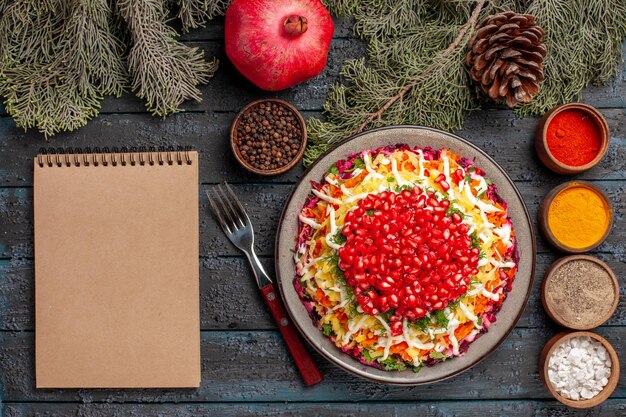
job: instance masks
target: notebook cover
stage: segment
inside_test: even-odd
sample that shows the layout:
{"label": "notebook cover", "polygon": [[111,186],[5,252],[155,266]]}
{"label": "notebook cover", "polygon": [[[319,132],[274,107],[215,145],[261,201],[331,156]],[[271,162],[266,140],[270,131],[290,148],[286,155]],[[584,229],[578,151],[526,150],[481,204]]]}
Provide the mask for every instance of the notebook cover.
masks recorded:
{"label": "notebook cover", "polygon": [[188,152],[192,164],[154,164],[79,166],[39,166],[35,157],[34,192],[36,339],[36,387],[44,388],[198,387],[200,382],[198,163],[197,152]]}

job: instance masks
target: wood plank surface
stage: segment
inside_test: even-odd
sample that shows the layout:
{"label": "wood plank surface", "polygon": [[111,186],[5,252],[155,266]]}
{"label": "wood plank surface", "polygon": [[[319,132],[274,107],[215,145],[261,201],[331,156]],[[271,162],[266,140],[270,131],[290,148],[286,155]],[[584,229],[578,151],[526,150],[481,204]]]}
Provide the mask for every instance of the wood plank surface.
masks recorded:
{"label": "wood plank surface", "polygon": [[[0,382],[4,401],[161,402],[168,401],[252,402],[261,401],[345,401],[347,397],[352,401],[410,401],[418,399],[426,401],[444,400],[513,399],[549,399],[549,394],[540,381],[538,373],[538,358],[543,345],[555,332],[555,328],[515,329],[498,349],[485,360],[466,372],[448,380],[425,386],[403,387],[378,384],[355,377],[314,354],[326,381],[310,388],[304,387],[278,331],[233,331],[203,332],[201,340],[202,370],[202,382],[198,389],[119,390],[115,389],[34,389],[34,353],[33,348],[34,332],[0,332]],[[622,364],[626,359],[626,327],[597,328],[596,330],[617,348]],[[626,398],[626,373],[622,373],[613,397]]]}
{"label": "wood plank surface", "polygon": [[253,404],[230,403],[218,404],[95,404],[44,404],[38,403],[5,405],[5,417],[149,417],[162,417],[167,416],[186,417],[209,416],[237,417],[247,415],[262,415],[268,417],[289,417],[293,416],[308,417],[330,416],[353,417],[404,416],[439,417],[455,417],[459,416],[474,417],[494,416],[513,417],[571,417],[583,415],[592,415],[596,417],[610,417],[623,416],[626,412],[623,402],[619,400],[609,400],[593,410],[592,414],[565,408],[557,401],[513,401],[505,400],[499,401],[483,400],[473,401],[470,406],[466,401],[399,402],[337,403],[305,403],[301,404],[285,403]]}
{"label": "wood plank surface", "polygon": [[[499,415],[504,416],[626,416],[626,377],[623,373],[611,400],[590,411],[576,412],[551,399],[538,378],[538,355],[545,342],[558,330],[541,308],[540,285],[545,270],[559,255],[537,233],[538,255],[534,285],[526,310],[510,336],[488,359],[466,373],[443,382],[423,387],[395,387],[368,382],[346,373],[313,353],[326,379],[321,385],[305,389],[268,312],[258,295],[246,261],[226,239],[210,215],[203,191],[208,184],[230,181],[248,209],[257,233],[257,248],[269,272],[273,275],[273,243],[280,211],[294,184],[304,171],[302,165],[279,177],[256,177],[238,166],[229,149],[229,127],[240,108],[256,98],[277,97],[292,102],[307,118],[320,115],[330,85],[340,81],[339,70],[344,60],[364,55],[366,43],[353,37],[351,19],[335,19],[336,28],[326,70],[315,78],[295,88],[276,93],[263,92],[241,76],[224,54],[222,17],[209,26],[183,35],[180,40],[220,59],[221,65],[216,77],[201,88],[204,101],[184,103],[185,112],[164,119],[147,115],[144,103],[129,92],[120,98],[106,97],[102,103],[101,115],[76,132],[58,134],[46,142],[37,131],[19,131],[0,103],[0,417],[87,417],[238,416],[242,415],[303,416],[339,415],[344,416],[421,415],[431,417]],[[32,204],[32,158],[42,146],[63,147],[164,146],[191,145],[200,152],[200,280],[202,347],[202,385],[199,389],[103,390],[38,390],[34,388],[34,300]],[[549,189],[571,178],[589,180],[607,191],[615,208],[615,224],[609,239],[593,253],[611,265],[620,281],[621,300],[614,315],[598,331],[616,347],[622,364],[626,363],[626,117],[626,73],[621,62],[617,76],[603,86],[590,86],[582,92],[582,100],[601,109],[612,131],[609,151],[600,165],[576,177],[555,176],[540,164],[532,145],[537,118],[519,116],[501,106],[485,103],[483,110],[470,112],[462,129],[454,132],[482,148],[507,170],[523,197],[536,230],[537,206]]]}
{"label": "wood plank surface", "polygon": [[[259,294],[246,259],[242,257],[210,257],[200,259],[200,286],[201,330],[223,330],[238,329],[243,330],[266,329],[275,329],[276,327]],[[34,331],[34,279],[33,260],[10,260],[0,261],[0,331]],[[540,297],[540,288],[546,269],[559,257],[553,254],[539,254],[533,287],[528,304],[517,326],[522,327],[540,328],[551,326],[551,322],[543,310]],[[606,322],[604,326],[626,326],[626,282],[620,279],[620,302],[613,316]],[[622,262],[613,254],[597,254],[599,258],[610,264],[618,277],[626,277],[626,263]],[[274,263],[272,258],[263,258],[262,261],[270,276],[274,277]]]}
{"label": "wood plank surface", "polygon": [[[182,113],[164,119],[141,114],[116,114],[102,115],[78,131],[60,134],[45,142],[38,133],[30,131],[26,134],[15,127],[12,119],[0,116],[0,186],[18,186],[32,185],[32,159],[42,147],[97,147],[190,145],[200,151],[199,174],[201,183],[214,183],[226,180],[235,183],[271,182],[294,183],[305,170],[299,165],[285,174],[272,177],[262,177],[249,173],[239,166],[230,149],[229,130],[236,113]],[[455,132],[480,147],[505,168],[509,176],[516,181],[533,181],[557,184],[567,178],[551,173],[540,162],[534,150],[534,131],[538,118],[518,118],[509,110],[492,109],[468,114],[464,128]],[[611,130],[611,143],[608,153],[599,165],[575,178],[582,179],[626,180],[626,128],[624,124],[624,109],[604,109],[603,113]],[[307,111],[303,113],[307,118],[320,113]]]}
{"label": "wood plank surface", "polygon": [[[0,257],[33,257],[33,241],[32,188],[0,188]],[[256,232],[256,247],[259,255],[273,256],[275,233],[283,206],[293,187],[291,184],[238,184],[233,186],[248,211]],[[626,254],[626,220],[624,216],[626,205],[625,183],[620,181],[593,181],[596,185],[607,192],[612,202],[614,210],[614,224],[612,232],[604,243],[596,251],[612,253],[622,257]],[[227,240],[218,224],[213,220],[207,198],[203,191],[206,187],[200,186],[200,256],[229,256],[238,255],[239,251]],[[542,179],[531,182],[518,182],[517,186],[524,199],[536,232],[538,231],[536,220],[539,206],[546,193],[560,182]],[[552,250],[542,236],[537,233],[538,251],[542,253]]]}

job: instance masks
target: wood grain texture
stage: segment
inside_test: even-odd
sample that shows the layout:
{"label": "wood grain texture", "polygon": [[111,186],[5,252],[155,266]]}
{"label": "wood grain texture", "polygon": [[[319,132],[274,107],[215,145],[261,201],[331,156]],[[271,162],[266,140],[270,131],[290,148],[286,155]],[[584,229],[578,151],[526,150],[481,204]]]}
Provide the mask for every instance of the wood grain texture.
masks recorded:
{"label": "wood grain texture", "polygon": [[[235,331],[203,332],[201,340],[202,358],[202,382],[198,389],[165,389],[151,390],[129,389],[93,389],[87,390],[65,389],[34,389],[33,344],[34,334],[30,332],[0,332],[0,382],[3,401],[73,401],[152,402],[175,401],[248,402],[264,401],[270,398],[274,401],[345,401],[347,397],[352,401],[409,401],[417,399],[431,401],[449,399],[467,400],[490,399],[549,399],[549,393],[543,387],[538,374],[538,357],[543,346],[557,328],[540,329],[515,329],[506,340],[489,358],[463,374],[433,385],[410,387],[389,386],[370,382],[353,376],[338,368],[314,353],[315,358],[325,378],[325,382],[309,388],[304,387],[279,333],[275,331]],[[626,327],[596,329],[618,350],[621,361],[625,360]],[[612,398],[626,398],[626,374],[622,373],[619,383]]]}
{"label": "wood grain texture", "polygon": [[[257,254],[264,256],[273,256],[275,233],[282,208],[294,185],[288,184],[254,184],[250,185],[238,184],[232,187],[247,209],[255,230]],[[0,188],[0,257],[33,257],[32,188]],[[612,232],[604,243],[595,251],[613,253],[624,261],[626,254],[626,220],[624,216],[626,208],[626,183],[619,181],[594,181],[594,184],[606,191],[611,199],[614,210],[614,224]],[[227,240],[219,226],[212,217],[207,198],[200,186],[200,256],[228,256],[239,255],[239,251]],[[560,182],[558,180],[550,181],[544,178],[525,182],[517,182],[517,186],[527,206],[535,231],[539,231],[536,220],[539,205],[547,192]],[[537,235],[538,251],[542,253],[553,250],[538,232]]]}
{"label": "wood grain texture", "polygon": [[[275,329],[276,327],[260,296],[246,259],[242,257],[212,257],[200,259],[200,287],[201,329],[206,330],[232,330]],[[0,331],[34,331],[34,313],[33,261],[13,259],[0,262]],[[542,254],[538,256],[535,278],[529,302],[519,322],[518,327],[542,328],[553,325],[541,307],[540,289],[544,274],[549,265],[559,257],[552,254]],[[615,312],[604,326],[626,326],[626,282],[620,280],[620,302]],[[618,277],[626,276],[626,263],[618,261],[615,255],[609,254],[596,255],[610,265]],[[269,274],[273,277],[274,264],[272,258],[265,258],[261,260]]]}
{"label": "wood grain texture", "polygon": [[[495,415],[510,417],[571,417],[584,415],[584,412],[565,408],[555,401],[493,401],[486,400],[472,402],[470,407],[466,401],[441,401],[405,403],[389,402],[349,403],[345,402],[328,404],[310,403],[298,404],[282,403],[252,404],[231,403],[219,404],[51,404],[4,404],[4,417],[164,417],[168,416],[185,417],[210,416],[215,417],[237,417],[247,415],[262,415],[268,417],[290,417],[296,415],[302,417],[336,416],[347,417],[410,416],[433,417],[481,417]],[[626,407],[621,400],[609,400],[593,410],[593,417],[614,417],[626,414]]]}
{"label": "wood grain texture", "polygon": [[[232,154],[229,143],[229,130],[236,113],[224,113],[182,113],[164,119],[141,114],[116,114],[102,115],[83,128],[71,133],[62,133],[45,142],[37,132],[30,131],[26,133],[16,128],[10,118],[0,116],[0,186],[17,186],[32,185],[32,159],[42,146],[96,147],[191,145],[200,152],[199,175],[202,183],[213,183],[225,180],[234,183],[272,182],[293,183],[305,172],[301,164],[284,174],[273,177],[261,177],[249,173],[239,166]],[[552,173],[541,164],[533,148],[534,131],[538,118],[519,118],[508,110],[493,109],[470,113],[463,128],[456,133],[480,147],[505,168],[514,181],[535,181],[557,184],[564,178]],[[611,130],[611,143],[607,154],[601,164],[576,178],[592,180],[626,180],[626,132],[623,109],[602,109]],[[320,114],[307,111],[302,113],[306,118]]]}
{"label": "wood grain texture", "polygon": [[[204,185],[230,181],[248,209],[257,233],[257,248],[268,271],[273,275],[273,241],[281,207],[304,169],[300,166],[283,175],[268,178],[251,175],[237,165],[229,150],[228,129],[238,109],[256,98],[277,97],[294,103],[306,117],[319,116],[330,85],[340,80],[338,72],[345,59],[363,56],[366,43],[353,37],[350,19],[335,19],[336,30],[329,57],[329,64],[321,75],[293,89],[275,93],[262,92],[239,74],[225,56],[223,46],[223,18],[181,37],[184,43],[202,48],[208,56],[217,56],[222,63],[216,77],[201,88],[204,101],[184,103],[185,112],[163,119],[146,114],[144,103],[131,94],[104,98],[101,115],[77,131],[57,135],[46,142],[38,132],[18,130],[0,103],[0,404],[0,415],[11,417],[87,417],[238,416],[242,415],[301,416],[339,415],[344,416],[419,415],[430,417],[503,415],[508,416],[626,416],[626,378],[623,374],[611,400],[588,412],[573,411],[549,398],[539,379],[537,360],[543,344],[558,330],[541,309],[539,290],[544,271],[559,256],[538,234],[538,262],[532,295],[517,328],[489,359],[464,374],[431,386],[402,388],[374,384],[345,373],[313,353],[325,377],[324,383],[306,390],[251,277],[247,262],[227,240],[209,215],[207,200],[200,186],[201,277],[202,385],[199,389],[115,390],[35,390],[34,383],[32,196],[32,158],[41,146],[132,146],[191,145],[200,152],[200,180]],[[617,76],[603,86],[591,86],[583,91],[582,100],[601,109],[611,129],[611,146],[600,166],[574,178],[590,180],[608,192],[615,207],[615,223],[612,235],[594,254],[610,264],[620,279],[621,301],[615,314],[598,331],[616,347],[623,364],[626,360],[626,225],[624,214],[626,203],[626,73],[622,62]],[[555,175],[541,165],[532,146],[537,118],[523,118],[497,105],[486,103],[481,111],[470,112],[458,133],[480,147],[502,165],[517,185],[535,222],[538,205],[547,190],[569,178]]]}

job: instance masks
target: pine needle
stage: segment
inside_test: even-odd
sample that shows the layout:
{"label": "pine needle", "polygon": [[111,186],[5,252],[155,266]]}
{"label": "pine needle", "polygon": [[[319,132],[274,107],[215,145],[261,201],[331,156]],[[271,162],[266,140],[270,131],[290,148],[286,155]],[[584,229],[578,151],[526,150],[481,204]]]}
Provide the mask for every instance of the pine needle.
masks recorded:
{"label": "pine needle", "polygon": [[[324,119],[312,118],[308,121],[309,145],[305,153],[304,164],[309,165],[330,147],[355,133],[366,129],[397,124],[416,124],[430,126],[449,131],[461,127],[467,112],[478,108],[482,98],[471,81],[464,63],[467,43],[473,28],[466,26],[481,1],[393,0],[327,0],[328,7],[336,13],[355,16],[355,33],[369,40],[367,59],[348,60],[341,71],[342,83],[332,86],[324,108]],[[581,90],[590,82],[603,83],[615,74],[617,61],[621,55],[621,43],[626,33],[626,3],[622,0],[601,0],[595,1],[575,0],[564,2],[549,0],[520,1],[503,0],[486,2],[479,14],[478,22],[489,15],[508,10],[534,14],[546,31],[548,58],[544,62],[546,78],[541,91],[530,104],[515,108],[519,114],[541,114],[558,104],[578,98]],[[456,45],[455,40],[463,30],[467,31]]]}
{"label": "pine needle", "polygon": [[187,99],[201,100],[201,95],[197,85],[208,82],[217,69],[218,61],[206,62],[203,57],[203,51],[189,47],[175,40],[176,32],[165,23],[166,13],[161,0],[118,0],[118,11],[128,26],[132,44],[127,60],[129,70],[132,76],[132,88],[140,98],[145,99],[147,108],[155,115],[164,116],[179,111],[179,105]]}
{"label": "pine needle", "polygon": [[622,42],[626,32],[626,2],[610,0],[571,0],[567,2],[557,2],[549,0],[534,0],[526,12],[536,16],[538,23],[546,30],[546,43],[548,47],[548,54],[544,62],[544,71],[546,78],[539,93],[532,102],[519,107],[516,112],[523,115],[541,115],[558,104],[580,99],[581,90],[590,83],[603,84],[616,74],[617,68],[615,64],[621,57]]}
{"label": "pine needle", "polygon": [[[165,23],[170,2],[163,0],[128,0],[120,1],[98,0],[0,0],[0,96],[4,97],[7,112],[14,118],[16,125],[25,129],[36,128],[47,137],[64,130],[76,130],[98,114],[102,98],[107,95],[119,96],[124,91],[135,90],[153,113],[163,116],[179,110],[180,103],[189,99],[201,100],[201,95],[197,85],[208,82],[217,68],[217,60],[206,62],[201,51],[176,41],[177,33]],[[228,0],[178,0],[178,14],[184,30],[202,25],[215,15],[224,14]]]}

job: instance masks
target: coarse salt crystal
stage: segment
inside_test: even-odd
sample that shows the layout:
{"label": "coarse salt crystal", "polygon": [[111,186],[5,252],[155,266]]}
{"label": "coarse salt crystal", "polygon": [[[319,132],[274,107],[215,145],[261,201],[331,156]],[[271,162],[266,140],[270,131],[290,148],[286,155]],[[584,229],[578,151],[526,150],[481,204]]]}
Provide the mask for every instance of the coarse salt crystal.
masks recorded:
{"label": "coarse salt crystal", "polygon": [[548,378],[551,384],[559,394],[565,398],[574,400],[589,399],[595,397],[608,383],[608,377],[611,371],[611,362],[605,347],[600,343],[588,337],[575,337],[557,346],[548,361]]}

